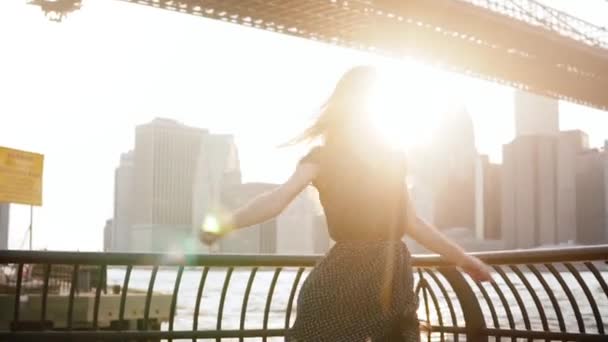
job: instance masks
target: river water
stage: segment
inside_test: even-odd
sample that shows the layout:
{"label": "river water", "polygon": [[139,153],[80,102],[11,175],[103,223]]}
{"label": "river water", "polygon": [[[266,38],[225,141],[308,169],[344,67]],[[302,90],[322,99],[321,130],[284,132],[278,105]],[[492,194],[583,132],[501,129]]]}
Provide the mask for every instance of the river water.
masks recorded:
{"label": "river water", "polygon": [[[184,269],[178,296],[178,303],[174,326],[174,330],[192,330],[194,311],[197,291],[202,272],[201,268]],[[208,274],[203,293],[198,323],[198,330],[216,329],[219,302],[226,273],[226,269],[211,269]],[[224,308],[222,323],[222,329],[239,329],[242,304],[245,290],[251,269],[240,269],[236,268],[232,275]],[[269,285],[274,274],[274,270],[261,270],[255,276],[247,308],[245,328],[254,329],[262,329],[263,319]],[[285,324],[285,313],[293,281],[298,270],[286,268],[280,273],[270,309],[268,328],[283,328]],[[584,323],[587,332],[597,332],[595,317],[583,290],[571,274],[562,270],[562,275],[567,285],[571,290],[579,306]],[[544,276],[554,293],[563,313],[566,326],[569,331],[578,331],[578,326],[573,309],[566,294],[556,279],[540,266]],[[591,272],[582,271],[581,275],[594,297],[603,320],[604,327],[608,331],[608,298]],[[524,285],[515,275],[505,269],[507,275],[519,292],[528,312],[532,328],[542,330],[539,313]],[[559,331],[558,320],[547,294],[531,272],[524,272],[526,277],[534,288],[545,310],[551,330]],[[494,273],[496,284],[505,293],[505,299],[511,308],[516,328],[525,329],[523,317],[514,296],[506,284],[498,275]],[[177,271],[171,268],[158,270],[154,291],[169,294],[173,292]],[[129,289],[147,290],[151,272],[150,268],[136,268],[131,273]],[[483,284],[496,306],[496,312],[502,328],[509,328],[507,312],[501,304],[501,300],[490,283]],[[452,323],[446,301],[434,282],[426,277],[437,295],[444,325]],[[108,284],[123,284],[125,268],[108,268]],[[492,327],[493,323],[489,309],[475,285],[472,284],[482,304],[487,326]],[[458,325],[465,325],[458,303],[454,300]],[[438,319],[431,300],[431,323],[437,324]],[[422,295],[419,310],[419,318],[426,318]],[[608,280],[608,271],[604,265],[597,264],[601,269],[604,280]],[[455,294],[448,288],[448,296],[455,298]],[[294,299],[294,309],[290,325],[295,317],[295,308],[296,304]],[[167,330],[169,325],[164,323],[160,329]],[[303,275],[300,285],[309,271],[308,269]],[[282,341],[282,338],[275,338],[268,341]],[[441,283],[448,284],[441,276]]]}

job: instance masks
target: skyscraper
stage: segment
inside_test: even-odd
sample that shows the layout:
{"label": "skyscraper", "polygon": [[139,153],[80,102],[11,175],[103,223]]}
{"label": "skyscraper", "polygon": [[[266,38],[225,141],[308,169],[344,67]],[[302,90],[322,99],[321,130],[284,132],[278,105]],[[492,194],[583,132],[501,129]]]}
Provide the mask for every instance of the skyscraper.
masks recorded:
{"label": "skyscraper", "polygon": [[115,172],[114,207],[114,214],[112,222],[111,242],[109,243],[110,251],[116,251],[125,252],[130,250],[130,238],[133,221],[134,211],[134,155],[133,151],[121,154],[120,163]]}
{"label": "skyscraper", "polygon": [[578,205],[577,196],[577,165],[579,161],[579,155],[589,148],[588,137],[585,133],[579,130],[559,132],[558,138],[557,157],[557,234],[556,238],[558,243],[568,243],[576,241],[577,223],[577,209]]}
{"label": "skyscraper", "polygon": [[0,250],[4,250],[8,249],[9,227],[10,204],[6,203],[0,203]]}
{"label": "skyscraper", "polygon": [[588,139],[585,133],[578,130],[559,132],[558,100],[551,99],[521,91],[515,91],[515,111],[516,137],[513,142],[504,146],[503,161],[503,213],[502,227],[508,247],[522,248],[574,242],[576,238],[578,205],[577,200],[577,169],[578,155],[588,148]]}
{"label": "skyscraper", "polygon": [[488,156],[482,154],[478,159],[476,167],[475,205],[476,225],[476,238],[480,240],[491,239],[496,240],[501,238],[501,165],[490,163]]}
{"label": "skyscraper", "polygon": [[579,155],[576,164],[576,200],[577,204],[576,211],[576,224],[575,238],[577,243],[586,244],[598,244],[608,242],[608,150],[601,151],[597,150],[590,150]]}
{"label": "skyscraper", "polygon": [[194,175],[203,137],[208,133],[204,130],[184,125],[174,120],[158,118],[151,122],[136,127],[135,148],[134,152],[133,197],[132,201],[134,209],[131,230],[131,251],[161,252],[184,251],[193,252],[194,238],[192,232],[193,193]]}
{"label": "skyscraper", "polygon": [[557,243],[557,183],[557,136],[542,136],[524,135],[517,138],[512,142],[503,146],[502,203],[501,222],[502,234],[506,248],[530,248],[542,245],[552,245]]}
{"label": "skyscraper", "polygon": [[516,90],[514,102],[516,134],[517,137],[525,135],[554,135],[558,133],[559,129],[559,121],[558,102],[559,101],[520,90]]}
{"label": "skyscraper", "polygon": [[[135,150],[122,155],[120,164],[116,171],[115,180],[115,205],[111,245],[114,250],[125,250],[147,252],[165,252],[178,251],[195,252],[201,250],[197,240],[197,230],[201,225],[205,215],[221,201],[223,190],[242,183],[237,149],[232,135],[213,135],[202,129],[187,126],[170,119],[157,118],[151,122],[136,127]],[[264,248],[273,249],[266,244]]]}
{"label": "skyscraper", "polygon": [[134,182],[135,224],[145,224],[192,225],[192,190],[194,182],[194,175],[203,137],[207,132],[201,129],[186,126],[174,120],[158,118],[147,124],[141,125],[136,128]]}
{"label": "skyscraper", "polygon": [[432,185],[434,197],[433,212],[433,223],[440,228],[462,227],[473,229],[475,225],[474,209],[475,205],[475,164],[477,157],[472,119],[464,107],[446,114],[436,133],[436,137],[429,157],[432,167]]}
{"label": "skyscraper", "polygon": [[192,202],[193,206],[192,221],[194,229],[200,227],[206,214],[222,203],[223,192],[228,189],[239,189],[243,193],[235,196],[246,196],[247,188],[242,188],[234,187],[241,184],[241,179],[240,164],[238,156],[238,151],[232,135],[221,135],[209,134],[204,136],[197,160],[194,176]]}
{"label": "skyscraper", "polygon": [[107,219],[105,225],[104,224],[103,235],[103,251],[106,252],[113,251],[112,244],[113,223],[111,219]]}

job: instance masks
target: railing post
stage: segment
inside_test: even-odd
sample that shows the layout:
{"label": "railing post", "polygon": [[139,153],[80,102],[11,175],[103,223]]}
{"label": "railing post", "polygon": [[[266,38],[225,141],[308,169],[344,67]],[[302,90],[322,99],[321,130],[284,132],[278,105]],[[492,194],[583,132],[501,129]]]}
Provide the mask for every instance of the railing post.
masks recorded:
{"label": "railing post", "polygon": [[485,320],[479,302],[475,293],[469,285],[462,274],[454,267],[441,267],[437,269],[439,273],[443,275],[450,284],[456,295],[462,309],[466,328],[466,341],[473,341],[488,342],[488,337],[482,332],[486,327]]}

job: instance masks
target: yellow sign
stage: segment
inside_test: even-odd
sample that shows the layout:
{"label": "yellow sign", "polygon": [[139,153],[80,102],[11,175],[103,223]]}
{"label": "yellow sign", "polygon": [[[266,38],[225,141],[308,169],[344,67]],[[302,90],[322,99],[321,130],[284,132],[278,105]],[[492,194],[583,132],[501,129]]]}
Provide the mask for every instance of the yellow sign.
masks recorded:
{"label": "yellow sign", "polygon": [[34,205],[38,206],[42,205],[42,184],[43,162],[44,156],[40,154],[0,147],[0,203],[14,203]]}

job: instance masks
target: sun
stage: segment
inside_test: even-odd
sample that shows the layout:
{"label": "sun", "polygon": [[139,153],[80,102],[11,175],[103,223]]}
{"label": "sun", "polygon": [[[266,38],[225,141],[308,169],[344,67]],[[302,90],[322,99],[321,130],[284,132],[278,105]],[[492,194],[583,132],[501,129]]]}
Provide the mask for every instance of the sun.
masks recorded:
{"label": "sun", "polygon": [[428,144],[433,139],[433,132],[439,121],[441,115],[452,100],[449,90],[450,78],[440,72],[411,63],[405,62],[395,63],[386,63],[378,67],[378,76],[369,96],[368,104],[371,122],[376,132],[386,143],[399,148],[406,149],[416,146]]}

